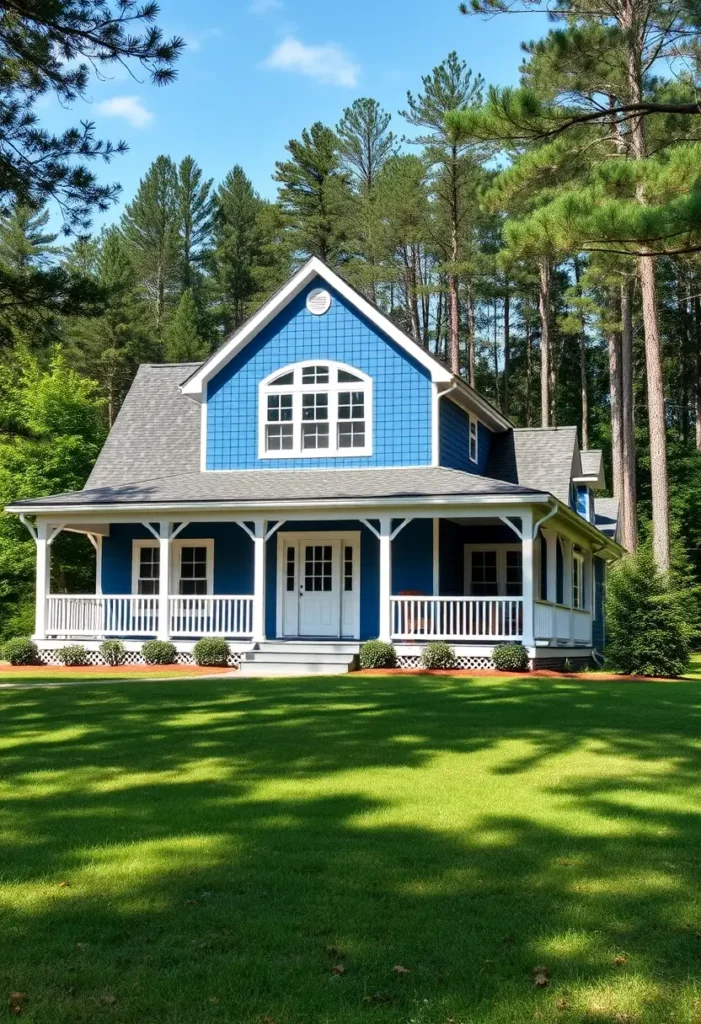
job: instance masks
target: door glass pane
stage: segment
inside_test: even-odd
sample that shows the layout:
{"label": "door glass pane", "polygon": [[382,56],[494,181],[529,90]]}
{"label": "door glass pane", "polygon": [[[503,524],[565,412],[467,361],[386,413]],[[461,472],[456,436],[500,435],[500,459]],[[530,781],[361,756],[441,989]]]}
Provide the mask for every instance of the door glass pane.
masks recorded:
{"label": "door glass pane", "polygon": [[353,590],[353,550],[352,546],[344,546],[344,592],[350,592]]}
{"label": "door glass pane", "polygon": [[286,588],[287,592],[293,592],[295,588],[295,550],[294,546],[288,546],[286,553]]}
{"label": "door glass pane", "polygon": [[305,565],[304,569],[305,579],[305,591],[310,592],[330,592],[332,588],[332,545],[307,545],[305,549]]}

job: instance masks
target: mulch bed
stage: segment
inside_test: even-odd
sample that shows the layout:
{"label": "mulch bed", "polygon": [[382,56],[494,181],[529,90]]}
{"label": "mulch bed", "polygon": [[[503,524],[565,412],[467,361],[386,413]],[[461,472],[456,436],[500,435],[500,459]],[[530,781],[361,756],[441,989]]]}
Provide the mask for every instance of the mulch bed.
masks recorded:
{"label": "mulch bed", "polygon": [[542,669],[524,672],[500,671],[487,669],[477,670],[464,669],[432,670],[417,668],[395,668],[393,669],[369,669],[359,670],[353,674],[388,675],[429,676],[481,677],[504,678],[546,678],[587,680],[593,682],[599,681],[658,682],[670,682],[677,681],[664,677],[646,677],[616,674],[603,671],[591,672],[571,672],[567,673],[554,670]]}
{"label": "mulch bed", "polygon": [[45,671],[56,673],[57,679],[61,674],[74,675],[97,673],[123,677],[157,672],[163,670],[174,675],[179,674],[190,676],[200,674],[212,675],[218,673],[229,673],[234,670],[229,667],[210,667],[191,665],[134,665],[112,666],[103,665],[71,667],[67,666],[41,665],[12,666],[8,663],[0,661],[0,670],[4,674],[30,675]]}

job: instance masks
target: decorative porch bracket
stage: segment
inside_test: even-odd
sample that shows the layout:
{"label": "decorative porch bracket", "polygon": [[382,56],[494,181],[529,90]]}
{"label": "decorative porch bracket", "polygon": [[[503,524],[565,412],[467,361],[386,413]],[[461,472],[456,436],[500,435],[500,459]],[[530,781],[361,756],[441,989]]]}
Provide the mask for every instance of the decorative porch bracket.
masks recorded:
{"label": "decorative porch bracket", "polygon": [[405,519],[392,531],[392,516],[378,516],[379,531],[368,518],[359,520],[379,539],[379,639],[390,643],[391,631],[391,545],[393,540],[411,519]]}

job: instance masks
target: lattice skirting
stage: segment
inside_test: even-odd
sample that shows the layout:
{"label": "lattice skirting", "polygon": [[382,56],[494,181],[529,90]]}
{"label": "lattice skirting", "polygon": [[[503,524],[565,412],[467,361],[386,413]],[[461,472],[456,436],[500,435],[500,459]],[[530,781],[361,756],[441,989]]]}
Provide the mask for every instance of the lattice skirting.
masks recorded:
{"label": "lattice skirting", "polygon": [[[464,670],[488,670],[494,668],[493,662],[490,656],[466,655],[456,655],[456,668]],[[421,668],[420,656],[410,655],[403,655],[401,654],[397,656],[397,666],[400,668],[413,669],[417,669]]]}
{"label": "lattice skirting", "polygon": [[[39,650],[37,659],[40,664],[51,666],[58,666],[63,665],[57,655],[58,651],[65,645],[61,644],[55,648]],[[126,666],[147,664],[139,651],[129,651],[125,653],[123,664]],[[97,650],[86,650],[86,663],[91,666],[102,666],[106,664]],[[190,652],[177,652],[175,664],[180,665],[195,665],[195,660]],[[231,652],[228,659],[228,665],[233,668],[239,668],[241,657],[240,652]]]}

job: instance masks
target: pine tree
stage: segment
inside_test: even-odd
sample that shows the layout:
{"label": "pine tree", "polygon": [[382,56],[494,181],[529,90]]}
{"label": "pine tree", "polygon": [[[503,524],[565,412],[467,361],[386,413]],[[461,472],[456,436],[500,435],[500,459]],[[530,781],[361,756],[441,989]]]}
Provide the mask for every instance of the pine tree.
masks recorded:
{"label": "pine tree", "polygon": [[31,269],[42,269],[51,264],[60,249],[53,244],[56,240],[58,234],[45,231],[50,215],[47,209],[36,210],[27,206],[18,206],[13,209],[9,215],[0,215],[0,261],[7,267],[19,273],[25,272]]}
{"label": "pine tree", "polygon": [[151,308],[154,327],[157,335],[163,330],[169,310],[177,300],[182,272],[182,243],[180,235],[180,209],[178,199],[178,176],[176,166],[169,157],[159,156],[153,163],[140,183],[135,199],[126,208],[122,216],[121,227],[133,264]]}
{"label": "pine tree", "polygon": [[164,339],[164,355],[167,362],[186,362],[203,360],[209,354],[210,348],[200,334],[198,311],[191,291],[188,289],[183,292],[176,310],[165,332]]}
{"label": "pine tree", "polygon": [[[425,157],[428,165],[438,170],[433,179],[437,201],[444,207],[447,232],[445,268],[448,280],[450,317],[450,360],[452,372],[461,373],[460,357],[459,283],[462,267],[461,230],[468,206],[468,182],[474,173],[474,162],[466,156],[468,140],[458,125],[446,123],[446,115],[452,111],[462,111],[481,104],[484,83],[481,76],[473,77],[465,62],[460,60],[455,52],[451,52],[445,61],[433,69],[432,73],[422,78],[424,92],[415,97],[407,92],[407,109],[400,113],[409,123],[426,131],[412,141],[425,147]],[[470,382],[474,385],[474,336],[470,340]]]}
{"label": "pine tree", "polygon": [[211,250],[215,216],[215,200],[212,192],[212,179],[202,181],[202,171],[192,156],[186,156],[179,165],[177,175],[177,197],[179,216],[179,228],[181,251],[182,288],[196,290],[199,285],[202,272]]}
{"label": "pine tree", "polygon": [[351,197],[348,174],[342,169],[337,136],[330,128],[317,121],[311,128],[302,132],[301,140],[290,140],[286,147],[291,159],[276,163],[275,180],[280,184],[279,201],[288,221],[291,250],[301,257],[316,256],[330,265],[339,265],[348,258],[349,217]]}

